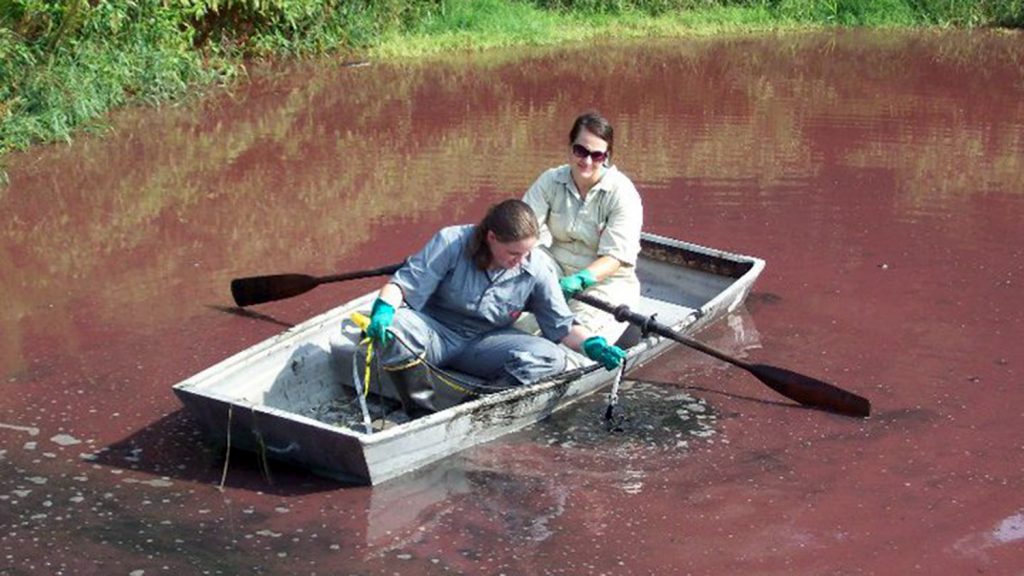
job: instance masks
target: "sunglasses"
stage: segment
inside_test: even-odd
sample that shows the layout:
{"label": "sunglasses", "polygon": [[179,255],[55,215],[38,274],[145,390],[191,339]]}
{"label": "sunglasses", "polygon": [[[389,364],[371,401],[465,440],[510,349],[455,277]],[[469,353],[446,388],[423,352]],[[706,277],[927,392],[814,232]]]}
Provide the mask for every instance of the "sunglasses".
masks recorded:
{"label": "sunglasses", "polygon": [[608,158],[608,151],[592,151],[579,144],[572,144],[572,154],[576,157],[582,159],[589,156],[594,163],[602,163]]}

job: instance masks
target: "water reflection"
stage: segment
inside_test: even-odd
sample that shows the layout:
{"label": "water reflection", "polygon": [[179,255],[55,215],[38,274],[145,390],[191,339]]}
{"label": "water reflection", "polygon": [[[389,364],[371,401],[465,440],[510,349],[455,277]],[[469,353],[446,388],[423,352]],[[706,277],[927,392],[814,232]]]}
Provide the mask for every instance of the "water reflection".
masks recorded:
{"label": "water reflection", "polygon": [[[82,525],[127,549],[145,549],[147,538],[166,539],[182,559],[206,545],[205,559],[233,574],[255,555],[270,567],[288,563],[282,548],[329,565],[333,557],[310,537],[295,545],[256,532],[292,533],[309,518],[320,518],[356,564],[406,543],[470,571],[484,548],[513,574],[549,561],[579,561],[571,546],[630,531],[622,509],[653,499],[644,519],[658,525],[662,507],[677,504],[665,460],[693,454],[673,451],[690,431],[677,408],[703,397],[713,415],[721,371],[693,353],[664,356],[656,377],[644,378],[622,400],[634,408],[665,408],[634,444],[601,428],[602,399],[434,470],[438,478],[379,491],[338,490],[299,471],[275,471],[276,486],[267,487],[254,460],[233,463],[227,492],[248,501],[240,513],[219,501],[220,462],[199,447],[194,425],[179,414],[169,385],[372,284],[331,287],[242,316],[230,311],[229,279],[272,271],[322,273],[375,267],[404,257],[441,225],[476,220],[494,199],[521,193],[543,168],[565,161],[566,131],[580,109],[596,106],[617,126],[616,162],[638,185],[645,200],[647,230],[769,258],[768,270],[751,301],[771,330],[775,361],[827,378],[853,365],[858,387],[889,380],[901,385],[873,390],[896,411],[912,405],[937,416],[949,405],[966,406],[962,372],[1012,396],[1015,369],[1005,343],[1020,340],[1020,307],[1012,299],[1020,271],[1020,214],[1024,184],[1024,78],[1019,36],[993,33],[901,33],[852,31],[506,51],[348,69],[330,62],[256,73],[252,84],[194,106],[122,112],[106,135],[10,156],[11,185],[0,190],[0,441],[0,474],[11,488],[4,501],[21,503],[4,527],[37,525],[6,542],[47,542],[49,529],[78,553]],[[1014,462],[1003,458],[971,459],[971,454],[1013,453],[1005,441],[972,437],[974,413],[991,417],[988,428],[1013,429],[995,415],[1012,397],[978,395],[972,409],[914,424],[914,443],[943,442],[934,463],[958,461],[966,468]],[[742,491],[748,475],[772,489],[773,480],[738,462],[719,493],[717,474],[686,478],[712,506],[731,490],[747,503],[763,490]],[[877,494],[872,507],[835,516],[892,517],[878,499],[897,490],[857,468],[842,502]],[[720,327],[741,352],[759,344],[746,322]],[[863,549],[887,547],[900,536],[885,525],[858,539]],[[44,509],[58,499],[83,498],[91,508],[60,515]],[[699,545],[746,527],[716,525],[717,533],[695,528],[686,534]],[[904,459],[903,443],[875,446],[878,460]],[[878,420],[894,430],[870,437],[910,442],[900,422]],[[758,527],[789,512],[759,503]],[[523,557],[553,541],[558,552],[541,561]],[[122,482],[122,473],[139,482],[170,477],[173,488]],[[960,427],[953,440],[934,433],[939,423]],[[800,468],[800,458],[776,452],[782,467]],[[52,446],[63,433],[82,442],[83,447]],[[770,418],[801,418],[773,405]],[[145,508],[153,500],[172,500],[172,509]],[[828,486],[828,473],[813,468],[809,476]],[[292,517],[273,508],[281,499],[291,503]],[[756,402],[732,395],[724,400],[748,407]],[[772,421],[772,440],[790,425]],[[84,545],[109,556],[108,542]],[[408,566],[384,559],[388,574]],[[78,458],[106,447],[95,462]],[[874,359],[898,348],[901,358]],[[210,551],[232,547],[225,560]]]}
{"label": "water reflection", "polygon": [[[718,430],[716,409],[693,391],[708,392],[702,385],[720,365],[714,361],[689,363],[684,372],[684,384],[626,379],[620,391],[619,419],[612,423],[605,419],[608,396],[604,392],[588,396],[527,429],[505,437],[499,443],[477,447],[413,473],[376,486],[372,492],[366,519],[366,542],[379,551],[413,547],[436,538],[438,532],[463,529],[467,510],[485,517],[474,522],[474,538],[484,542],[496,535],[521,547],[540,543],[553,536],[568,499],[578,497],[597,486],[609,498],[640,495],[653,484],[663,483],[664,471],[683,464],[689,454],[717,443],[730,443]],[[742,308],[702,335],[705,340],[730,355],[741,358],[760,346],[760,338],[752,317]],[[604,535],[615,518],[598,514],[584,527],[598,535]]]}

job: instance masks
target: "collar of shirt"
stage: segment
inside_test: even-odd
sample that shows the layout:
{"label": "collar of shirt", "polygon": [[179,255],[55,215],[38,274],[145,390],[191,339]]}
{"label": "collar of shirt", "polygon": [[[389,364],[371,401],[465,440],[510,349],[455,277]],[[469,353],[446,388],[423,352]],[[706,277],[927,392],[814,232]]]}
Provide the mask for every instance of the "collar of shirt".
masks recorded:
{"label": "collar of shirt", "polygon": [[[605,167],[602,173],[601,178],[591,189],[587,194],[587,198],[591,198],[591,193],[603,191],[611,191],[611,186],[614,179],[613,174],[618,171],[616,165],[610,165]],[[563,168],[556,173],[555,179],[567,187],[567,189],[575,192],[578,197],[579,193],[572,178],[570,165],[566,164]]]}

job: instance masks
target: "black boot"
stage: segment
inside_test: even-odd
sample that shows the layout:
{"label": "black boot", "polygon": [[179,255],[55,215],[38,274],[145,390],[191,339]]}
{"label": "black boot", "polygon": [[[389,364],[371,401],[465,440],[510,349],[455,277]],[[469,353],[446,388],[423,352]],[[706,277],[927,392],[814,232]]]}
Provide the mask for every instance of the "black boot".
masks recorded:
{"label": "black boot", "polygon": [[413,419],[456,405],[474,396],[474,392],[463,386],[435,373],[420,361],[410,366],[395,370],[386,370],[392,384],[406,414]]}

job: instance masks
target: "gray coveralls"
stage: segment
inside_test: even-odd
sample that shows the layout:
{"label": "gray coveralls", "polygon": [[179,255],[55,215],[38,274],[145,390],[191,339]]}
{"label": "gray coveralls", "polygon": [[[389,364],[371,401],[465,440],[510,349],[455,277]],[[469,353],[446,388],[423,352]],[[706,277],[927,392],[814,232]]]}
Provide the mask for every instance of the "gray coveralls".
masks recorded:
{"label": "gray coveralls", "polygon": [[[421,356],[437,367],[448,367],[487,380],[504,380],[510,384],[528,384],[562,370],[566,364],[565,353],[557,344],[569,333],[574,317],[561,292],[548,255],[536,249],[516,269],[478,270],[466,250],[476,226],[467,225],[443,228],[394,275],[391,281],[402,289],[406,306],[398,309],[390,330],[410,348],[393,339],[380,353],[384,367],[392,370],[414,364]],[[528,334],[510,327],[523,311],[533,312],[544,337]]]}

